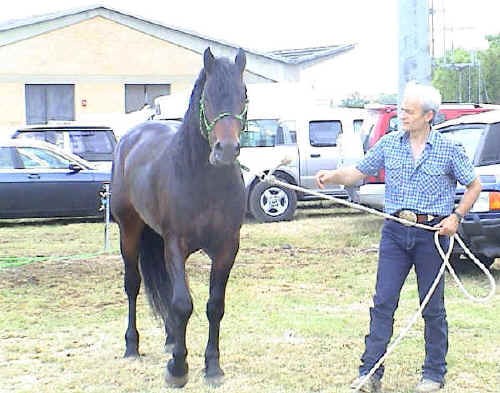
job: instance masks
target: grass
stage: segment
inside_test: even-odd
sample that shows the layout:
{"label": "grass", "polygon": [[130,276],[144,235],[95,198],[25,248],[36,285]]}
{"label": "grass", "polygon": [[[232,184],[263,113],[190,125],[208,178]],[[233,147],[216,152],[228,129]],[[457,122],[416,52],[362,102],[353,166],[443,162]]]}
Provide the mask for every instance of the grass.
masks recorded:
{"label": "grass", "polygon": [[[226,311],[221,330],[221,363],[226,375],[225,383],[216,389],[205,386],[202,372],[208,327],[204,311],[207,298],[210,261],[201,253],[192,254],[187,265],[195,309],[188,326],[187,338],[191,379],[183,391],[191,393],[258,393],[348,392],[347,385],[355,375],[368,325],[368,315],[375,278],[380,219],[323,203],[307,205],[299,210],[294,222],[263,224],[247,221],[242,230],[241,247],[227,287]],[[163,373],[167,357],[163,352],[163,327],[152,317],[143,293],[139,295],[138,326],[141,336],[141,360],[122,359],[127,314],[122,263],[118,251],[117,226],[111,225],[111,251],[103,254],[103,225],[99,222],[55,221],[6,221],[0,225],[0,392],[134,392],[149,393],[171,391],[163,385]],[[497,392],[500,385],[500,333],[499,290],[488,304],[471,304],[448,277],[446,297],[450,335],[448,384],[443,392]],[[418,378],[423,356],[423,324],[420,320],[386,362],[385,392],[410,393]],[[415,279],[411,273],[403,290],[395,324],[395,332],[402,328],[417,309]],[[486,293],[486,279],[475,271],[465,271],[460,275],[466,286],[482,294]],[[500,273],[494,266],[493,272],[497,281]]]}

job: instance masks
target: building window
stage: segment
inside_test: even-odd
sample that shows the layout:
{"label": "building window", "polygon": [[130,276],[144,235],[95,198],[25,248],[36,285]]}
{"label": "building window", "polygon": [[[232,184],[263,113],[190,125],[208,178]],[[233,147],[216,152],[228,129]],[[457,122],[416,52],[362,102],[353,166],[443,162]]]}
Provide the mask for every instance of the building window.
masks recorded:
{"label": "building window", "polygon": [[154,107],[154,99],[161,96],[170,94],[170,84],[125,84],[125,112],[128,113],[142,109],[145,105],[149,105],[150,107]]}

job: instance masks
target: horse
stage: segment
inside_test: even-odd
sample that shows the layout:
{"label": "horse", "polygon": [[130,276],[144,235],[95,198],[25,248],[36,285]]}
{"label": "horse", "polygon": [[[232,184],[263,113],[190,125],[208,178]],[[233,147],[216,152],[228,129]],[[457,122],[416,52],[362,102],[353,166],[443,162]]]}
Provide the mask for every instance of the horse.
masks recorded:
{"label": "horse", "polygon": [[186,276],[185,262],[190,254],[202,249],[211,260],[209,297],[206,306],[209,330],[205,354],[205,378],[208,384],[222,384],[224,373],[220,367],[219,339],[220,323],[224,314],[226,285],[239,248],[240,231],[245,213],[245,191],[240,166],[237,160],[240,151],[239,136],[245,125],[248,101],[243,75],[246,64],[246,53],[240,48],[233,61],[227,58],[214,56],[208,46],[203,55],[203,65],[192,91],[189,104],[181,125],[177,127],[158,121],[147,121],[132,128],[121,138],[116,148],[112,171],[110,209],[113,217],[119,227],[121,253],[124,264],[124,286],[128,301],[128,324],[125,335],[125,357],[139,357],[139,335],[136,325],[136,301],[142,280],[152,311],[163,320],[166,334],[165,348],[173,354],[166,364],[165,382],[170,386],[182,387],[188,382],[188,370],[186,340],[186,327],[193,310],[193,304]]}

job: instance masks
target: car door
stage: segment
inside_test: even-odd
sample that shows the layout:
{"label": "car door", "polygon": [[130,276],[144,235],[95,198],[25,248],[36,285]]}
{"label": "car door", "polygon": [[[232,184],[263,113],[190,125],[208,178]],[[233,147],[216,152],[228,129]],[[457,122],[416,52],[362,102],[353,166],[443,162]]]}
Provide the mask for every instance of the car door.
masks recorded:
{"label": "car door", "polygon": [[[315,178],[316,173],[322,169],[334,169],[338,167],[339,149],[337,142],[337,138],[342,132],[342,124],[340,120],[318,120],[318,121],[308,121],[308,141],[303,144],[302,152],[304,155],[301,179],[302,185],[307,188],[313,189],[317,189]],[[330,184],[325,187],[328,190],[340,190],[342,186]]]}
{"label": "car door", "polygon": [[100,183],[94,180],[92,171],[85,169],[77,171],[68,169],[70,162],[64,157],[52,151],[36,147],[18,147],[17,152],[23,168],[17,170],[17,191],[19,199],[16,209],[23,217],[68,217],[96,215],[99,207],[99,199]]}

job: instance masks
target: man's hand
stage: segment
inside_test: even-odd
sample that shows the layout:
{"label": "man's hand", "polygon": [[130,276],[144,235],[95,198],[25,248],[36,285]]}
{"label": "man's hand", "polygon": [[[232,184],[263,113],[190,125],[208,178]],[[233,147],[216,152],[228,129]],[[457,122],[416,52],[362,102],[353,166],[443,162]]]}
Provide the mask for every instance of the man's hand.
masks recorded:
{"label": "man's hand", "polygon": [[440,223],[439,223],[434,226],[440,228],[439,230],[439,234],[442,235],[452,236],[457,232],[460,222],[459,218],[455,214],[451,214],[443,219]]}
{"label": "man's hand", "polygon": [[321,170],[316,173],[315,177],[316,183],[319,188],[324,189],[326,184],[328,184],[331,176],[332,171],[328,170]]}

